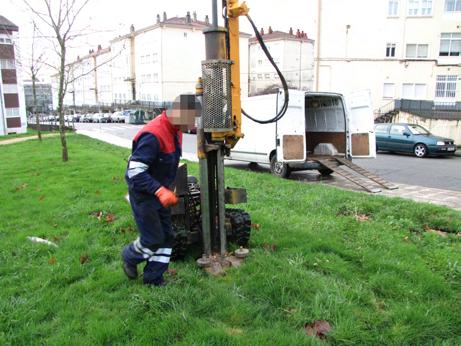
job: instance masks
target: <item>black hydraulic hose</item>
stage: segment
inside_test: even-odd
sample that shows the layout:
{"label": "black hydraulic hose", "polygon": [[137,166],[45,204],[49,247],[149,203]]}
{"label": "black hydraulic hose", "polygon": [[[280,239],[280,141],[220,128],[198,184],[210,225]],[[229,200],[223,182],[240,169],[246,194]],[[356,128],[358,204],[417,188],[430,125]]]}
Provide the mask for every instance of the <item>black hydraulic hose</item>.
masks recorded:
{"label": "black hydraulic hose", "polygon": [[276,122],[282,118],[285,114],[288,108],[289,96],[288,86],[286,81],[283,75],[274,61],[271,55],[264,42],[262,37],[254,23],[248,13],[246,16],[254,30],[257,39],[260,45],[269,61],[275,69],[281,81],[284,92],[284,102],[279,112],[272,119],[264,120],[260,120],[253,117],[248,114],[242,109],[242,113],[248,118],[255,122],[262,124],[266,124]]}

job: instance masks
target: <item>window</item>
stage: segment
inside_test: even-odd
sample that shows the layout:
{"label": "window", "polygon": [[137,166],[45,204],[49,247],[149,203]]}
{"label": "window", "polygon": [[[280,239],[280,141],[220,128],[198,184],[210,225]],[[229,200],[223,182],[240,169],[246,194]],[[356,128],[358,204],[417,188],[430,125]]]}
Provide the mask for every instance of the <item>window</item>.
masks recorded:
{"label": "window", "polygon": [[395,43],[388,43],[386,46],[386,57],[395,57],[396,45]]}
{"label": "window", "polygon": [[153,80],[154,82],[158,82],[159,77],[158,74],[159,73],[154,73],[153,76]]}
{"label": "window", "polygon": [[461,54],[461,33],[442,33],[441,35],[440,48],[439,56],[460,56]]}
{"label": "window", "polygon": [[375,133],[387,133],[388,131],[388,129],[389,125],[383,124],[379,124],[381,125],[376,125],[375,129]]}
{"label": "window", "polygon": [[388,16],[398,16],[398,12],[399,0],[388,0]]}
{"label": "window", "polygon": [[426,84],[409,83],[405,83],[402,87],[402,98],[407,99],[415,99],[422,100],[426,99]]}
{"label": "window", "polygon": [[428,56],[428,44],[407,44],[406,47],[406,58],[427,58]]}
{"label": "window", "polygon": [[432,0],[409,0],[408,3],[408,16],[428,16],[432,15]]}
{"label": "window", "polygon": [[12,42],[12,40],[8,38],[6,38],[5,41],[5,43],[7,43],[11,44]]}
{"label": "window", "polygon": [[263,79],[263,78],[262,74],[258,74],[257,76],[259,80]]}
{"label": "window", "polygon": [[13,59],[0,59],[0,68],[3,69],[15,69],[15,60]]}
{"label": "window", "polygon": [[445,12],[461,12],[461,0],[445,0]]}
{"label": "window", "polygon": [[158,61],[158,53],[153,53],[152,56],[152,61],[153,63],[157,63]]}
{"label": "window", "polygon": [[456,96],[456,91],[457,75],[438,75],[436,81],[436,98],[449,98],[454,99]]}
{"label": "window", "polygon": [[262,65],[262,60],[258,60],[258,65]]}
{"label": "window", "polygon": [[403,134],[406,130],[405,126],[401,125],[392,125],[390,132],[391,135],[403,135]]}
{"label": "window", "polygon": [[6,117],[18,117],[20,115],[19,112],[19,108],[5,108],[5,111]]}
{"label": "window", "polygon": [[384,83],[383,92],[383,98],[394,98],[395,96],[395,84],[393,83]]}
{"label": "window", "polygon": [[270,75],[271,74],[267,73],[264,75],[265,79],[270,79]]}

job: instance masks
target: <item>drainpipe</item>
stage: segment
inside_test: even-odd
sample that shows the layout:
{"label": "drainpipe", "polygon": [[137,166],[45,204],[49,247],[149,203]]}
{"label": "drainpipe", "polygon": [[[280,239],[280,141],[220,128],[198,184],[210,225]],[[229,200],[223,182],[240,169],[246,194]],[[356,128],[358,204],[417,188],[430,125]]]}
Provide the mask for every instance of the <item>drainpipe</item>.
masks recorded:
{"label": "drainpipe", "polygon": [[321,45],[320,41],[321,35],[321,25],[322,5],[322,0],[318,0],[318,4],[317,23],[317,28],[316,49],[317,53],[316,76],[316,81],[315,90],[319,92],[319,84],[320,56],[320,49]]}

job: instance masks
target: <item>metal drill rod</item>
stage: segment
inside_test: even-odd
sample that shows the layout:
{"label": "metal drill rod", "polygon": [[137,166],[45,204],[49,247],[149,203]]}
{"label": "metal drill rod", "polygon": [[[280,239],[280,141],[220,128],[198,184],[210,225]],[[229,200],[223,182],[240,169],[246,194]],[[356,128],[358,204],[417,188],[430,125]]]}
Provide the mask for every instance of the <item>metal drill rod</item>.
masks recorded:
{"label": "metal drill rod", "polygon": [[224,153],[222,147],[216,151],[217,155],[217,163],[216,161],[217,169],[217,178],[216,176],[218,203],[218,223],[220,238],[220,252],[221,256],[225,256],[227,251],[226,237],[227,238],[225,226],[225,199],[224,166]]}

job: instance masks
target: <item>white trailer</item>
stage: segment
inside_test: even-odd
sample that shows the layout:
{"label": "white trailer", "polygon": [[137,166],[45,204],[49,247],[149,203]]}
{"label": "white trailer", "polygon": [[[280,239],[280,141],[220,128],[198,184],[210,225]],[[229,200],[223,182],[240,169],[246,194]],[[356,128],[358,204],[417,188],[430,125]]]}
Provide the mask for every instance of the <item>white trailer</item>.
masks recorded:
{"label": "white trailer", "polygon": [[[290,90],[288,108],[283,118],[274,123],[266,124],[260,124],[242,116],[242,128],[245,135],[230,152],[228,159],[233,160],[244,161],[270,165],[272,174],[287,178],[292,171],[309,170],[317,170],[323,175],[328,175],[335,171],[372,192],[381,191],[359,183],[357,179],[345,176],[338,167],[344,165],[355,172],[388,188],[395,187],[352,163],[352,158],[376,158],[376,146],[373,113],[371,107],[371,99],[369,91],[356,92],[346,99],[343,95],[336,93],[307,92],[295,90]],[[276,110],[281,108],[284,99],[283,90],[278,93],[252,97],[242,100],[243,109],[253,117],[262,120],[270,119],[276,114]]]}

